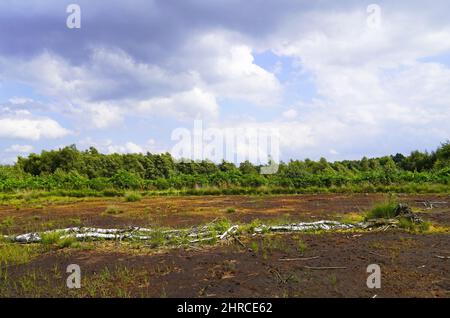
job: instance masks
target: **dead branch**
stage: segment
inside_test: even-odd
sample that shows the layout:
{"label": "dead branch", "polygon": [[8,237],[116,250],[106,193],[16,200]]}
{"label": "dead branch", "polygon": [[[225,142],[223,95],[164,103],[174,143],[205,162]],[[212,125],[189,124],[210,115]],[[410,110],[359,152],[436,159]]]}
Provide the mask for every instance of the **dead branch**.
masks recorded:
{"label": "dead branch", "polygon": [[231,234],[237,231],[238,227],[238,225],[235,225],[231,227],[227,230],[221,235],[218,237],[222,240],[224,239]]}
{"label": "dead branch", "polygon": [[374,252],[369,251],[369,254],[374,254],[372,255],[388,258],[390,258],[390,256],[385,255],[376,253]]}
{"label": "dead branch", "polygon": [[336,267],[338,266],[334,267],[335,266],[327,267],[318,267],[304,266],[304,268],[314,270],[334,270],[341,269],[345,269],[348,267]]}
{"label": "dead branch", "polygon": [[304,261],[316,259],[320,258],[320,256],[315,256],[315,257],[299,258],[280,258],[279,261]]}

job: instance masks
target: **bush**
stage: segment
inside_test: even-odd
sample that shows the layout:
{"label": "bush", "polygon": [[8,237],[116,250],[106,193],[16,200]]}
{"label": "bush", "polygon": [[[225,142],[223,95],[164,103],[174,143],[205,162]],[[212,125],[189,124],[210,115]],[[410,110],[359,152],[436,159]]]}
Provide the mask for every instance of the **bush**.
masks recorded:
{"label": "bush", "polygon": [[61,236],[59,232],[51,232],[47,233],[43,233],[41,236],[41,243],[46,245],[50,245],[55,244],[59,242]]}
{"label": "bush", "polygon": [[226,211],[228,213],[234,213],[237,211],[235,209],[230,207],[231,208],[227,208]]}
{"label": "bush", "polygon": [[108,206],[105,211],[104,213],[107,214],[114,215],[123,213],[123,210],[116,206]]}
{"label": "bush", "polygon": [[136,202],[141,200],[142,198],[142,196],[138,193],[127,193],[125,196],[125,200],[128,202]]}
{"label": "bush", "polygon": [[61,248],[77,247],[80,245],[78,241],[77,241],[75,237],[66,237],[64,238],[59,240],[58,245]]}
{"label": "bush", "polygon": [[368,220],[370,219],[387,218],[387,219],[392,218],[396,216],[395,214],[398,203],[392,200],[389,200],[389,201],[375,205],[366,215],[365,219]]}
{"label": "bush", "polygon": [[122,189],[137,189],[141,188],[143,183],[142,179],[138,176],[132,173],[122,170],[118,172],[110,179],[114,186],[115,186]]}

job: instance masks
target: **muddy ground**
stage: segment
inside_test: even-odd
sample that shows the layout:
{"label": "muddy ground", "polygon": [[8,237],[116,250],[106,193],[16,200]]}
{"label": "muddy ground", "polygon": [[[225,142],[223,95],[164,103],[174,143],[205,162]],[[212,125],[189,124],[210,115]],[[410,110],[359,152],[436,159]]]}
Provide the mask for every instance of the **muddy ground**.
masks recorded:
{"label": "muddy ground", "polygon": [[[154,248],[150,246],[111,242],[90,243],[77,248],[45,248],[25,262],[2,266],[0,272],[0,296],[7,297],[267,297],[450,297],[450,233],[411,234],[401,230],[389,230],[384,232],[257,235],[253,237],[240,237],[241,242],[231,239],[213,246],[198,246],[170,249]],[[181,227],[204,223],[224,216],[234,221],[245,222],[255,219],[284,218],[294,220],[340,219],[349,214],[362,214],[376,202],[386,199],[384,195],[333,195],[272,196],[157,197],[126,204],[122,199],[93,200],[38,206],[0,207],[0,221],[12,216],[15,220],[1,231],[19,233],[33,227],[56,227],[71,219],[79,218],[77,223],[102,227],[123,227],[129,225],[155,225],[171,227]],[[450,225],[450,196],[406,195],[399,197],[400,201],[409,203],[422,217],[436,225],[445,226]],[[82,288],[69,290],[66,286],[66,267],[70,264],[79,264],[82,272]],[[381,289],[369,289],[365,283],[369,275],[366,271],[369,264],[378,264],[381,269]],[[111,215],[104,212],[112,204],[123,212]],[[429,209],[429,202],[442,202]]]}

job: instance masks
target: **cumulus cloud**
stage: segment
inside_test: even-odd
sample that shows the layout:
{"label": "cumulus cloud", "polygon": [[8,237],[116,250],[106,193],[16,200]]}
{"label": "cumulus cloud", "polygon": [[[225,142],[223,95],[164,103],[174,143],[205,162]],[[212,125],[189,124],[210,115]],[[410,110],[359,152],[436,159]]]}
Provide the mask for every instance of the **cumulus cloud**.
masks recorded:
{"label": "cumulus cloud", "polygon": [[55,121],[49,118],[0,118],[0,137],[10,139],[14,139],[16,138],[36,141],[45,138],[51,139],[64,137],[69,134],[68,130],[62,127]]}
{"label": "cumulus cloud", "polygon": [[201,116],[211,116],[215,117],[218,115],[219,109],[215,96],[210,92],[205,91],[200,88],[196,87],[189,91],[174,94],[167,97],[159,97],[141,101],[137,105],[137,110],[142,113],[157,114],[169,114],[174,117],[179,119],[196,117]]}
{"label": "cumulus cloud", "polygon": [[[441,57],[450,56],[450,26],[447,1],[435,1],[432,6],[420,1],[379,1],[382,20],[379,28],[368,28],[366,5],[356,1],[313,4],[309,1],[215,1],[207,3],[187,0],[175,6],[169,2],[139,0],[131,7],[118,0],[109,1],[107,7],[91,1],[80,0],[84,22],[81,30],[68,30],[61,25],[64,4],[59,1],[34,0],[24,4],[1,2],[0,10],[0,83],[23,83],[33,92],[32,97],[25,94],[10,96],[6,106],[21,113],[1,117],[0,135],[35,140],[67,135],[68,131],[52,119],[56,113],[73,121],[81,134],[89,129],[102,129],[111,132],[111,150],[123,152],[147,149],[131,138],[128,144],[115,143],[114,128],[129,119],[156,122],[161,115],[180,122],[202,117],[221,127],[236,114],[226,109],[229,104],[242,106],[242,113],[251,108],[255,123],[239,118],[232,125],[271,125],[280,129],[282,136],[282,146],[291,158],[330,153],[334,156],[356,156],[406,150],[436,143],[449,137],[450,69]],[[310,76],[311,88],[296,87],[292,76]],[[270,52],[275,61],[264,67],[257,63],[256,55]],[[273,107],[271,118],[257,107],[268,105]],[[292,63],[281,63],[279,59],[286,59]],[[33,116],[38,109],[41,117]]]}
{"label": "cumulus cloud", "polygon": [[23,109],[11,109],[7,107],[2,107],[0,110],[0,137],[6,139],[22,139],[35,141],[46,138],[51,139],[60,138],[69,135],[71,132],[67,129],[63,127],[56,121],[48,117],[38,116],[33,115],[30,111]]}

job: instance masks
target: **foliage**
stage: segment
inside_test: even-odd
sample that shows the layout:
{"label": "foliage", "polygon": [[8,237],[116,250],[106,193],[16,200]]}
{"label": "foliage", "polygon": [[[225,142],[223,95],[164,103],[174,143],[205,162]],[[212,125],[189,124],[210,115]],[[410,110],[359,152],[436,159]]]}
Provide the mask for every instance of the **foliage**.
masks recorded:
{"label": "foliage", "polygon": [[389,201],[377,204],[368,212],[366,216],[366,220],[372,219],[385,218],[387,219],[395,217],[395,212],[398,205],[398,203],[394,200],[389,200]]}
{"label": "foliage", "polygon": [[408,156],[400,154],[378,158],[367,158],[330,162],[323,158],[318,161],[309,160],[292,160],[287,163],[281,162],[277,173],[272,175],[259,175],[261,166],[245,161],[237,167],[232,163],[224,161],[218,164],[207,161],[175,161],[169,153],[161,154],[101,154],[94,147],[81,152],[73,145],[58,150],[44,151],[40,154],[31,154],[27,157],[19,157],[15,166],[0,166],[0,194],[30,191],[49,191],[55,195],[80,197],[100,195],[109,196],[122,196],[127,191],[177,191],[189,194],[223,194],[308,193],[320,191],[338,192],[343,191],[368,192],[390,191],[419,192],[434,189],[448,191],[450,180],[450,142],[446,141],[433,153],[414,151]]}
{"label": "foliage", "polygon": [[136,202],[141,200],[142,196],[138,193],[127,193],[125,196],[125,200],[128,202]]}

